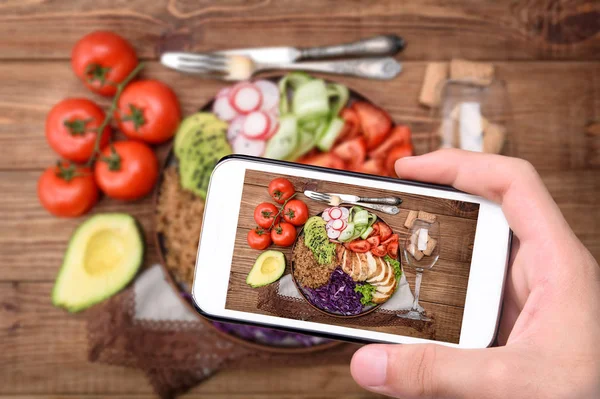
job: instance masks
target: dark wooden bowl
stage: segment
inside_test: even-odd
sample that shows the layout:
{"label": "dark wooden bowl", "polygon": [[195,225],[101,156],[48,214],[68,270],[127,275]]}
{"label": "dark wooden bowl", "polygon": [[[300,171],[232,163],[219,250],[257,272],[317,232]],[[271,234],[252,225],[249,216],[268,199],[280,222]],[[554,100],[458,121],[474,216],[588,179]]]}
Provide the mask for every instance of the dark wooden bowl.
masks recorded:
{"label": "dark wooden bowl", "polygon": [[[295,247],[297,242],[304,234],[303,229],[301,229],[294,243],[292,250],[291,270],[292,274],[292,279],[298,290],[302,296],[311,307],[321,313],[325,315],[342,319],[350,319],[360,317],[368,314],[374,311],[383,304],[378,304],[369,309],[355,315],[342,315],[330,312],[320,308],[314,304],[312,302],[307,296],[304,292],[304,290],[301,286],[296,279],[294,272],[295,263],[294,260]],[[377,215],[379,221],[381,221],[389,226],[382,218]],[[397,255],[400,256],[400,251]],[[399,281],[396,283],[399,284]],[[323,214],[321,213],[319,216]]]}

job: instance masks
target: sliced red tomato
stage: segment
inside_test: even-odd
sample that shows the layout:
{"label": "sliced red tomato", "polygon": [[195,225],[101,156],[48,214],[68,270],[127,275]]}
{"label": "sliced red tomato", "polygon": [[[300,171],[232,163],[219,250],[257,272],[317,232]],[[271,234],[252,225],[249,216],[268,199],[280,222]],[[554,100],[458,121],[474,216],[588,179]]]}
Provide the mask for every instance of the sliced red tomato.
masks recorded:
{"label": "sliced red tomato", "polygon": [[382,176],[387,176],[384,166],[384,162],[380,159],[369,159],[362,164],[357,170],[358,172]]}
{"label": "sliced red tomato", "polygon": [[369,243],[365,240],[357,240],[350,242],[348,245],[348,249],[349,249],[354,252],[359,253],[365,253],[369,251],[371,247],[370,247]]}
{"label": "sliced red tomato", "polygon": [[384,241],[381,242],[383,246],[384,245],[389,245],[390,243],[397,242],[395,243],[399,242],[399,238],[398,234],[392,234],[389,238]]}
{"label": "sliced red tomato", "polygon": [[387,245],[387,251],[389,255],[393,258],[397,258],[398,256],[398,250],[399,244],[396,240],[396,242],[392,242]]}
{"label": "sliced red tomato", "polygon": [[413,148],[412,144],[408,143],[392,149],[388,154],[386,158],[385,165],[385,170],[387,171],[388,175],[393,177],[396,176],[395,169],[395,163],[398,159],[409,156],[413,156]]}
{"label": "sliced red tomato", "polygon": [[372,254],[376,256],[381,257],[385,256],[387,253],[387,251],[385,247],[381,245],[377,247],[371,249]]}
{"label": "sliced red tomato", "polygon": [[386,224],[381,222],[374,223],[379,225],[379,235],[382,243],[386,240],[392,235],[392,231],[390,227]]}
{"label": "sliced red tomato", "polygon": [[392,122],[388,113],[370,103],[361,101],[353,103],[352,107],[356,112],[358,116],[363,134],[366,139],[367,149],[371,150],[375,148],[383,142],[392,128]]}
{"label": "sliced red tomato", "polygon": [[383,142],[373,150],[369,152],[369,158],[385,158],[387,156],[391,149],[401,146],[405,144],[410,144],[411,140],[411,132],[409,127],[404,125],[397,125],[392,128],[391,132]]}
{"label": "sliced red tomato", "polygon": [[338,143],[342,142],[345,140],[353,138],[360,134],[360,122],[356,113],[352,108],[345,108],[340,112],[340,116],[345,122],[344,127],[340,133],[336,141]]}
{"label": "sliced red tomato", "polygon": [[366,145],[365,141],[363,137],[356,137],[356,138],[346,141],[340,144],[333,149],[333,153],[345,161],[349,168],[353,170],[357,170],[363,163],[366,157]]}
{"label": "sliced red tomato", "polygon": [[317,166],[335,169],[345,169],[345,164],[344,160],[337,155],[332,153],[321,153],[308,157],[304,157],[296,161],[296,162],[304,164]]}
{"label": "sliced red tomato", "polygon": [[367,237],[367,242],[373,247],[375,247],[379,246],[380,242],[380,237],[378,236],[373,236],[368,238]]}
{"label": "sliced red tomato", "polygon": [[372,226],[373,230],[368,237],[379,236],[379,225],[378,223],[374,223]]}

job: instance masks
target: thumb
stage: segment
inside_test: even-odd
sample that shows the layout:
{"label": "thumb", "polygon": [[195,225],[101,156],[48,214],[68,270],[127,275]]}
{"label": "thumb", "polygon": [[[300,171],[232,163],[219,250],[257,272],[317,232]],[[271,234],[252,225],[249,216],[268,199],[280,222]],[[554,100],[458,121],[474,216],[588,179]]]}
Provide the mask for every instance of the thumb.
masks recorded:
{"label": "thumb", "polygon": [[478,398],[485,397],[494,384],[490,378],[499,365],[492,361],[495,349],[458,349],[432,344],[412,344],[410,345],[369,345],[361,348],[354,354],[351,364],[351,373],[357,383],[367,389],[379,393],[401,398]]}

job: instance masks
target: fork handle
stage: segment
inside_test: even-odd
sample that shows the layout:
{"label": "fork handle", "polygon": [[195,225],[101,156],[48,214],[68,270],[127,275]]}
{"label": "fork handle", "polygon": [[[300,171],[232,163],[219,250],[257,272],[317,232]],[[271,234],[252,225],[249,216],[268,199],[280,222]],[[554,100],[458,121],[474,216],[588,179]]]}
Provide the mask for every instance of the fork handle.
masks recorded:
{"label": "fork handle", "polygon": [[361,202],[365,202],[374,204],[395,205],[399,205],[402,203],[402,199],[401,199],[397,197],[380,197],[376,198],[366,197],[360,197],[359,200]]}
{"label": "fork handle", "polygon": [[389,80],[394,78],[401,72],[402,68],[401,64],[391,57],[383,58],[371,58],[337,61],[305,62],[300,63],[268,65],[265,69],[299,70],[317,72],[345,75],[353,76],[371,79],[385,80]]}
{"label": "fork handle", "polygon": [[321,47],[308,48],[300,49],[300,59],[315,59],[335,57],[346,57],[350,56],[354,57],[371,56],[393,55],[404,49],[404,40],[400,37],[396,35],[381,35],[355,42],[338,45]]}
{"label": "fork handle", "polygon": [[376,204],[368,203],[370,204],[359,202],[354,203],[354,205],[357,205],[363,207],[379,211],[387,214],[394,215],[398,214],[401,211],[398,207],[390,205],[384,205]]}

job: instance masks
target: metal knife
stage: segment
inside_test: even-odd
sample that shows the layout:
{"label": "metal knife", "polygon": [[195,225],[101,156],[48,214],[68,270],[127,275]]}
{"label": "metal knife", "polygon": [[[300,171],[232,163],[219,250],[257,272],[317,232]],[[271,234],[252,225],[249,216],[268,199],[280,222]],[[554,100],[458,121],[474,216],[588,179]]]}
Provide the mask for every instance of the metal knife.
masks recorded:
{"label": "metal knife", "polygon": [[393,205],[399,205],[402,203],[402,199],[397,197],[361,197],[354,195],[341,194],[333,193],[327,193],[331,196],[337,196],[344,202],[358,202],[378,204]]}
{"label": "metal knife", "polygon": [[351,57],[393,55],[401,51],[405,45],[403,39],[396,35],[381,35],[351,43],[331,46],[307,48],[281,47],[270,47],[226,50],[217,52],[217,54],[232,55],[242,55],[250,57],[254,62],[269,63],[290,63],[302,60],[341,57]]}

